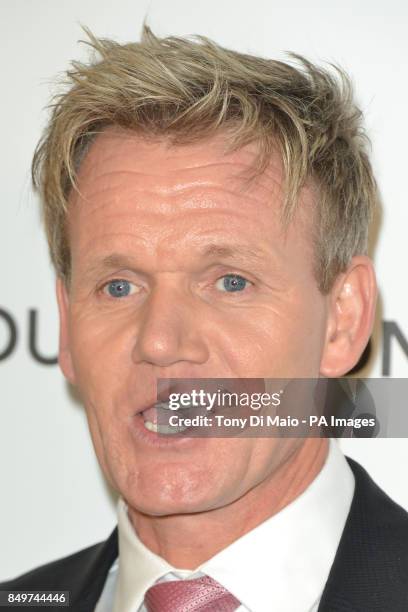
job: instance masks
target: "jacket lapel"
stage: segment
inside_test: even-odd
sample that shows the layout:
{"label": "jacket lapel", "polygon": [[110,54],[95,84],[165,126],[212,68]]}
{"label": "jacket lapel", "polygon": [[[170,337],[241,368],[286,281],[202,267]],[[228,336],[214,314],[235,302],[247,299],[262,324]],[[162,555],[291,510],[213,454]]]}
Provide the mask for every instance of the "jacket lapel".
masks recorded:
{"label": "jacket lapel", "polygon": [[94,547],[86,558],[82,559],[76,570],[70,577],[73,586],[70,596],[70,609],[74,612],[89,612],[93,611],[100,596],[104,586],[108,572],[118,555],[118,533],[116,527],[115,529],[106,541]]}

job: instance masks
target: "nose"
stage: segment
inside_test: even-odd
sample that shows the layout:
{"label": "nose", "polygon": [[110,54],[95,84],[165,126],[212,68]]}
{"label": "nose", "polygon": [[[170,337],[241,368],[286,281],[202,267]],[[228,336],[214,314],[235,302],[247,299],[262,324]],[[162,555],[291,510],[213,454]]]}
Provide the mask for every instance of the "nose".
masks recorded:
{"label": "nose", "polygon": [[181,361],[199,364],[205,363],[210,356],[204,335],[200,331],[200,319],[194,297],[174,288],[156,286],[146,300],[142,308],[141,316],[132,356],[135,363],[143,362],[163,367],[171,365]]}

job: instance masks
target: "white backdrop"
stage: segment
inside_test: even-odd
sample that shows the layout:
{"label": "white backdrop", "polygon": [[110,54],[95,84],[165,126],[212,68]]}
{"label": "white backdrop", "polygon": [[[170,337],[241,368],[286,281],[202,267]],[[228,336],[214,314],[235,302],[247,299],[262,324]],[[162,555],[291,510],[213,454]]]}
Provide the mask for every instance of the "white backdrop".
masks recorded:
{"label": "white backdrop", "polygon": [[[408,49],[408,4],[403,0],[345,0],[328,2],[323,0],[273,2],[269,0],[80,0],[3,0],[1,27],[1,94],[0,315],[0,464],[1,468],[0,581],[107,537],[115,522],[113,499],[106,488],[94,458],[82,408],[70,396],[57,366],[42,364],[30,349],[29,335],[36,329],[35,347],[40,357],[55,358],[57,347],[57,314],[54,298],[54,279],[40,225],[36,199],[31,192],[29,171],[31,156],[47,116],[43,110],[49,99],[52,79],[66,69],[70,59],[85,58],[88,49],[76,41],[84,37],[79,24],[88,25],[96,35],[112,37],[122,41],[137,40],[145,17],[158,35],[202,33],[229,47],[273,57],[282,57],[283,50],[292,50],[319,62],[335,61],[352,74],[373,144],[373,157],[384,203],[380,240],[374,255],[381,293],[374,343],[374,352],[365,375],[406,377],[408,373],[408,353],[401,340],[408,339],[407,250],[405,233],[408,222],[406,186],[408,127],[406,120]],[[347,453],[359,460],[390,495],[408,509],[408,481],[404,472],[408,459],[408,440],[350,440],[342,444]],[[381,330],[383,321],[394,322],[401,338],[392,340],[388,351]],[[388,372],[383,361],[391,356]],[[13,346],[12,327],[18,336]],[[37,319],[30,324],[30,310]]]}

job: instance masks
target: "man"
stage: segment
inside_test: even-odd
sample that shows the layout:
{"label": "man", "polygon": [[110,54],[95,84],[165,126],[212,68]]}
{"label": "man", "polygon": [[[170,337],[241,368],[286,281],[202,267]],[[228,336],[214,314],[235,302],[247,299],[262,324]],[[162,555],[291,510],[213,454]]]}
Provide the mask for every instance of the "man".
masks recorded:
{"label": "man", "polygon": [[299,57],[296,66],[225,50],[209,40],[158,39],[145,27],[141,43],[123,45],[90,37],[101,58],[86,65],[76,64],[70,74],[71,86],[59,99],[34,160],[34,180],[42,195],[44,218],[52,259],[56,268],[60,326],[59,362],[65,376],[79,391],[84,402],[94,447],[105,476],[119,495],[118,528],[107,541],[3,584],[2,590],[69,590],[71,610],[103,612],[213,610],[301,612],[369,611],[396,612],[408,610],[408,515],[378,489],[360,465],[344,458],[334,442],[321,437],[297,438],[160,436],[153,416],[158,379],[236,378],[314,378],[344,376],[357,362],[371,336],[377,288],[372,264],[366,253],[368,227],[377,196],[359,113],[344,74],[335,77]]}

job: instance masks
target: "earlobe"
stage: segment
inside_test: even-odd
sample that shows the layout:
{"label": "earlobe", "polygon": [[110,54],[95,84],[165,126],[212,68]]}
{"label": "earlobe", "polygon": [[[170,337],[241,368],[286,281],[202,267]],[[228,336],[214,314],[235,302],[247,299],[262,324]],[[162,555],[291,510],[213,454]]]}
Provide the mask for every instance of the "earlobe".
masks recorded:
{"label": "earlobe", "polygon": [[377,289],[373,264],[368,256],[357,256],[352,259],[347,270],[336,279],[331,292],[330,311],[328,320],[325,344],[320,371],[321,375],[331,377],[342,376],[351,370],[358,361],[371,335],[374,320]]}
{"label": "earlobe", "polygon": [[69,323],[69,298],[66,284],[62,278],[58,277],[56,283],[56,293],[58,305],[60,326],[59,329],[59,350],[58,357],[59,365],[64,375],[71,384],[75,384],[75,376],[72,363],[70,342]]}

